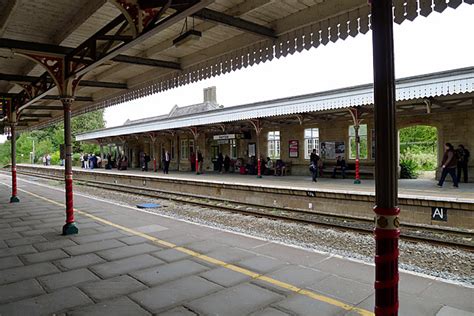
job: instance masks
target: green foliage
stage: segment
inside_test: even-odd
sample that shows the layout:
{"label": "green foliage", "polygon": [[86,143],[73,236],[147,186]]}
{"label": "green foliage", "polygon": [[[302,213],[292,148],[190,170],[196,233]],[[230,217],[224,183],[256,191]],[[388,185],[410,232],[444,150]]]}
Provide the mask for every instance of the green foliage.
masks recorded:
{"label": "green foliage", "polygon": [[414,179],[418,177],[419,173],[418,170],[417,172],[418,167],[417,163],[413,160],[405,157],[401,157],[400,162],[401,171],[400,172],[400,178],[403,179]]}
{"label": "green foliage", "polygon": [[[35,163],[42,163],[42,158],[44,155],[51,154],[51,164],[59,164],[59,151],[60,145],[64,143],[64,132],[63,123],[58,123],[40,130],[22,133],[17,139],[17,159],[18,163],[23,163],[30,162],[30,154],[33,150],[33,140],[35,144]],[[73,140],[76,134],[87,132],[105,127],[105,122],[103,118],[103,110],[88,113],[72,118],[71,123]],[[73,142],[73,153],[90,152],[94,153],[99,151],[99,147],[94,144],[81,144],[78,142]],[[5,165],[9,163],[11,154],[10,147],[10,141],[6,141],[4,144],[0,144],[0,165]],[[79,155],[76,160],[79,161]]]}
{"label": "green foliage", "polygon": [[400,164],[402,168],[402,174],[405,168],[409,177],[410,171],[413,167],[416,174],[420,171],[431,171],[436,169],[437,163],[437,130],[435,127],[427,126],[413,126],[411,127],[400,129]]}

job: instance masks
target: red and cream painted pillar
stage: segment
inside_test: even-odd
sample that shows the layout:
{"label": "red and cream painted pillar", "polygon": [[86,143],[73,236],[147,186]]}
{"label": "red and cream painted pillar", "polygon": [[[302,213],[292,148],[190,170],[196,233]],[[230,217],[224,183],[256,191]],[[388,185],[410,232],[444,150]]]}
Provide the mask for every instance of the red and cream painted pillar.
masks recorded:
{"label": "red and cream painted pillar", "polygon": [[262,163],[260,155],[260,135],[262,131],[262,124],[261,120],[257,119],[253,120],[250,120],[250,122],[254,128],[256,133],[256,144],[257,172],[257,178],[262,178],[261,169],[261,163]]}
{"label": "red and cream painted pillar", "polygon": [[[18,197],[17,196],[17,183],[16,156],[16,117],[11,122],[10,128],[11,138],[11,166],[12,188],[12,194],[10,199],[10,203],[15,203],[20,201]],[[10,116],[16,116],[16,114],[14,113]]]}
{"label": "red and cream painted pillar", "polygon": [[393,20],[392,1],[380,0],[371,0],[371,20],[373,43],[374,95],[374,113],[375,133],[377,141],[376,148],[375,189],[376,193],[375,218],[375,239],[376,243],[375,256],[375,316],[393,316],[398,315],[399,300],[398,295],[398,284],[399,280],[398,261],[399,254],[398,245],[400,231],[399,226],[399,219],[397,171],[397,144],[395,94],[393,34]]}
{"label": "red and cream painted pillar", "polygon": [[74,98],[70,97],[62,97],[61,101],[63,105],[64,113],[64,131],[65,153],[65,187],[66,209],[66,223],[63,227],[62,233],[65,235],[78,234],[78,229],[75,223],[74,217],[73,196],[73,185],[72,162],[72,150],[71,127],[71,108]]}
{"label": "red and cream painted pillar", "polygon": [[355,177],[354,184],[359,184],[361,183],[360,178],[360,139],[359,132],[360,124],[361,120],[359,119],[360,111],[359,109],[355,108],[350,108],[349,111],[350,112],[353,119],[354,127],[354,131],[356,150],[355,171]]}

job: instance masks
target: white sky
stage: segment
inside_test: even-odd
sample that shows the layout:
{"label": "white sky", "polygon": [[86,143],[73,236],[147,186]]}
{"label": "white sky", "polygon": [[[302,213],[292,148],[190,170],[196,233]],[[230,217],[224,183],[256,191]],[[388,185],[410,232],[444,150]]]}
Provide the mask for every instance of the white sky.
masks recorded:
{"label": "white sky", "polygon": [[[108,108],[105,112],[107,127],[121,125],[128,119],[136,119],[168,113],[174,105],[184,106],[202,102],[203,88],[211,86],[217,86],[217,101],[226,107],[259,101],[368,83],[373,80],[372,61],[371,32],[361,35],[314,49],[283,58],[199,82],[177,88],[151,96]],[[396,78],[469,66],[474,66],[474,6],[463,3],[456,11],[449,8],[441,14],[434,12],[427,18],[419,17],[413,22],[405,22],[394,27],[395,45],[395,66]]]}

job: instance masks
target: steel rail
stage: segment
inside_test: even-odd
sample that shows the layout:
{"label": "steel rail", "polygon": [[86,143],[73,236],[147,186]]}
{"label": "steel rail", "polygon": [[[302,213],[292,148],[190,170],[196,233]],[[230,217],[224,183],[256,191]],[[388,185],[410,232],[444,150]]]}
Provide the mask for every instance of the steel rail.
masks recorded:
{"label": "steel rail", "polygon": [[[158,199],[163,199],[170,200],[186,204],[201,206],[237,213],[282,220],[322,226],[343,230],[348,230],[366,234],[373,234],[373,220],[355,217],[300,210],[291,210],[281,207],[271,207],[239,202],[229,201],[220,198],[216,198],[194,194],[176,192],[152,188],[141,187],[91,180],[83,180],[75,178],[74,182],[80,184],[87,184],[88,187],[100,188],[105,190],[138,195]],[[474,241],[470,241],[460,242],[456,241],[446,240],[446,234],[457,235],[457,239],[472,238],[472,232],[455,231],[438,227],[427,227],[406,223],[402,223],[402,229],[415,230],[421,233],[425,232],[444,234],[439,238],[432,238],[412,233],[408,231],[401,231],[402,240],[416,242],[426,242],[444,246],[461,248],[474,253]],[[18,171],[19,174],[63,182],[65,180],[61,177],[41,174],[33,172],[22,171]],[[232,204],[232,206],[224,204]]]}

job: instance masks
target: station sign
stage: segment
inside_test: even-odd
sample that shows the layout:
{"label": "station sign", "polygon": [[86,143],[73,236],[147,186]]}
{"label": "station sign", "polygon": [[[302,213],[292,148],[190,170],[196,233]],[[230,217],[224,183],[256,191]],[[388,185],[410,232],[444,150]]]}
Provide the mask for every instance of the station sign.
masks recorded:
{"label": "station sign", "polygon": [[215,135],[213,136],[213,140],[225,140],[238,139],[242,139],[244,138],[244,134],[223,134],[221,135]]}
{"label": "station sign", "polygon": [[447,213],[448,209],[443,207],[432,207],[431,214],[431,219],[435,221],[447,221],[448,214]]}

